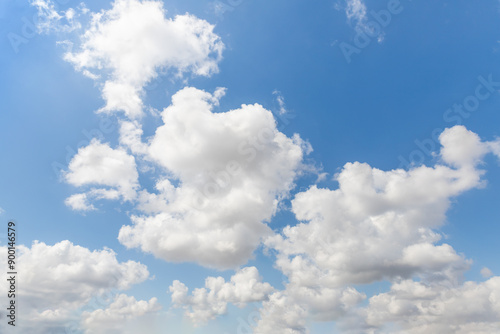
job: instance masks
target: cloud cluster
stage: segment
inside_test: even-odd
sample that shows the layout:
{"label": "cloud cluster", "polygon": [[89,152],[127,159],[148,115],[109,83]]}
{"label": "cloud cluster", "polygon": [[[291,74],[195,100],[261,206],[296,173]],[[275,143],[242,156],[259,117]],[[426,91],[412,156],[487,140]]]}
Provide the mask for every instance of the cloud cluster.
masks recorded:
{"label": "cloud cluster", "polygon": [[122,111],[130,118],[141,117],[143,105],[142,101],[143,87],[160,72],[173,71],[179,76],[186,72],[190,72],[196,75],[208,76],[218,71],[218,66],[224,46],[219,37],[213,32],[214,26],[192,15],[179,15],[174,18],[167,18],[161,1],[115,0],[111,9],[92,14],[91,26],[81,37],[82,41],[77,51],[69,51],[64,58],[73,64],[76,69],[93,78],[97,79],[101,74],[95,74],[96,70],[106,77],[101,93],[107,104],[99,111],[104,112]]}
{"label": "cloud cluster", "polygon": [[467,282],[462,285],[449,287],[433,283],[431,284],[407,280],[393,284],[389,292],[380,294],[371,298],[366,311],[366,323],[368,328],[377,328],[383,331],[387,324],[395,324],[397,329],[390,332],[397,333],[422,334],[426,333],[461,334],[476,333],[481,334],[496,333],[500,327],[500,277],[494,277],[483,283]]}
{"label": "cloud cluster", "polygon": [[[384,33],[380,30],[380,26],[376,23],[369,21],[367,8],[364,0],[346,0],[345,14],[349,22],[355,24],[354,28],[358,36],[356,38],[361,34],[367,34],[371,37],[376,37],[379,43],[384,40]],[[371,14],[373,15],[373,11]]]}
{"label": "cloud cluster", "polygon": [[186,316],[192,320],[195,324],[202,324],[214,318],[227,312],[227,304],[230,303],[240,307],[245,307],[247,303],[258,302],[265,300],[269,294],[273,291],[273,287],[267,283],[263,283],[258,271],[256,267],[246,267],[235,273],[227,283],[222,277],[208,277],[205,282],[205,288],[196,289],[188,296],[188,288],[182,283],[176,280],[169,288],[174,306],[181,307],[186,309]]}
{"label": "cloud cluster", "polygon": [[259,105],[242,105],[239,109],[216,113],[213,109],[224,90],[217,90],[214,94],[188,87],[176,93],[172,98],[172,104],[162,112],[163,125],[158,128],[147,149],[149,159],[157,163],[177,186],[167,179],[160,179],[157,185],[158,193],[141,192],[139,208],[146,214],[131,217],[134,225],[121,227],[118,240],[128,247],[138,247],[168,261],[190,261],[221,269],[234,268],[245,263],[259,244],[262,237],[270,234],[271,230],[266,224],[277,210],[280,199],[288,195],[300,170],[304,154],[308,152],[308,146],[297,135],[290,139],[277,130],[273,114]]}
{"label": "cloud cluster", "polygon": [[[18,291],[17,298],[19,303],[22,307],[23,316],[31,321],[19,323],[27,333],[46,333],[52,330],[63,328],[67,322],[78,318],[78,310],[86,305],[94,298],[105,295],[115,290],[127,290],[133,285],[143,282],[149,277],[149,273],[145,265],[134,261],[120,262],[116,259],[116,254],[110,249],[97,250],[93,251],[83,247],[75,245],[68,241],[63,241],[51,246],[41,242],[35,242],[30,248],[22,245],[17,246],[18,258],[18,270],[21,274],[22,283],[17,286]],[[6,281],[2,280],[0,284],[1,291],[7,291]],[[0,247],[2,253],[7,254],[7,247]],[[0,264],[6,269],[6,263],[4,259]]]}
{"label": "cloud cluster", "polygon": [[367,9],[365,4],[363,0],[347,0],[346,5],[345,12],[348,19],[349,20],[354,20],[356,23],[357,27],[363,26],[366,23],[367,19]]}
{"label": "cloud cluster", "polygon": [[[368,284],[383,280],[395,281],[417,277],[428,284],[458,286],[462,279],[463,272],[469,268],[469,262],[449,245],[441,242],[441,235],[436,231],[445,221],[451,199],[468,190],[482,185],[481,176],[484,172],[477,167],[486,153],[493,151],[494,142],[482,142],[477,135],[459,125],[443,132],[440,137],[442,146],[440,157],[445,164],[439,164],[433,167],[420,166],[408,171],[401,170],[383,171],[361,163],[348,163],[336,177],[338,189],[321,189],[315,186],[304,192],[297,194],[292,202],[292,210],[301,224],[285,227],[281,233],[266,239],[267,246],[278,251],[276,265],[289,279],[284,295],[310,311],[314,317],[332,321],[356,316],[355,305],[364,299],[363,295],[352,288],[353,285]],[[272,316],[266,309],[278,305],[267,305],[262,312],[262,320],[258,327],[259,331],[273,321]],[[326,308],[321,309],[321,299],[328,303],[340,303],[344,295],[348,302],[337,307],[330,305]],[[307,332],[304,327],[298,332]]]}
{"label": "cloud cluster", "polygon": [[[173,95],[171,105],[161,112],[163,123],[150,138],[143,140],[142,124],[144,87],[158,75],[169,73],[182,77],[186,72],[205,77],[217,72],[224,47],[212,24],[188,14],[168,18],[161,1],[115,0],[111,9],[92,14],[91,22],[75,51],[66,52],[65,58],[84,74],[102,83],[102,95],[107,104],[99,112],[121,112],[119,148],[95,140],[77,152],[64,176],[69,184],[88,189],[65,200],[75,210],[94,211],[93,199],[122,199],[136,205],[131,225],[122,226],[117,239],[128,248],[138,248],[166,261],[191,262],[218,269],[236,268],[247,262],[261,242],[277,256],[275,265],[287,278],[284,291],[277,291],[261,279],[255,266],[238,270],[227,283],[222,277],[207,277],[205,287],[192,292],[181,282],[175,280],[169,288],[174,306],[185,308],[187,317],[198,325],[225,313],[229,303],[242,307],[247,303],[262,302],[261,316],[254,333],[307,333],[307,320],[335,321],[344,333],[399,333],[492,333],[500,326],[500,282],[488,269],[481,272],[490,279],[484,283],[463,282],[463,275],[471,262],[442,240],[438,230],[446,221],[446,213],[453,199],[466,191],[483,185],[481,164],[485,155],[491,152],[500,157],[500,140],[487,143],[461,125],[445,130],[439,138],[442,146],[438,165],[384,171],[360,162],[347,163],[336,176],[338,189],[312,187],[295,195],[292,201],[292,211],[299,223],[292,223],[276,234],[268,225],[283,199],[289,197],[295,181],[303,169],[303,157],[313,149],[297,135],[288,137],[278,130],[272,113],[258,104],[245,104],[234,110],[214,112],[225,90],[217,89],[213,94],[188,86]],[[31,248],[21,247],[19,260],[26,274],[21,291],[31,322],[30,332],[57,328],[93,297],[114,289],[124,290],[150,276],[145,266],[133,261],[119,263],[111,250],[91,251],[65,241],[52,246],[37,242]],[[157,300],[143,301],[119,293],[106,308],[84,312],[82,324],[88,333],[123,332],[123,323],[156,312],[159,308]],[[355,22],[357,31],[371,32],[367,22],[367,9],[363,0],[347,0],[347,18]],[[136,159],[159,168],[154,191],[141,189]],[[47,30],[64,18],[72,21],[76,12],[57,13],[50,2],[37,0],[32,3],[47,14]],[[391,282],[391,291],[368,297],[360,287],[384,280]],[[280,114],[286,113],[284,101],[277,92]]]}
{"label": "cloud cluster", "polygon": [[[94,140],[71,160],[65,179],[71,185],[89,188],[85,192],[71,195],[65,203],[74,210],[85,211],[96,210],[93,201],[101,199],[120,199],[133,202],[140,213],[131,217],[133,225],[121,227],[119,241],[129,248],[136,247],[168,261],[189,261],[220,269],[235,268],[245,263],[252,255],[264,236],[272,234],[267,224],[277,210],[280,201],[288,195],[302,167],[303,156],[312,150],[297,134],[290,139],[278,130],[273,114],[258,104],[244,105],[237,109],[218,113],[213,111],[226,89],[217,89],[213,94],[187,86],[172,96],[172,104],[161,113],[164,124],[158,128],[153,136],[144,141],[141,119],[143,87],[158,74],[173,71],[180,75],[186,72],[207,76],[218,71],[218,65],[224,45],[213,31],[214,26],[189,14],[168,18],[160,1],[115,0],[111,9],[92,14],[92,22],[84,34],[78,50],[66,53],[65,59],[73,63],[77,69],[97,78],[97,74],[106,76],[102,91],[107,104],[101,111],[124,111],[127,117],[119,118],[120,130],[119,147],[113,148],[107,144]],[[156,181],[156,193],[139,187],[136,159],[161,168],[161,174]],[[284,112],[284,103],[281,97],[280,108]]]}
{"label": "cloud cluster", "polygon": [[58,12],[53,1],[49,0],[30,0],[30,4],[37,9],[37,17],[36,26],[39,33],[60,32],[70,32],[81,28],[81,23],[76,19],[83,15],[87,14],[88,10],[82,2],[76,9],[70,7],[67,11]]}

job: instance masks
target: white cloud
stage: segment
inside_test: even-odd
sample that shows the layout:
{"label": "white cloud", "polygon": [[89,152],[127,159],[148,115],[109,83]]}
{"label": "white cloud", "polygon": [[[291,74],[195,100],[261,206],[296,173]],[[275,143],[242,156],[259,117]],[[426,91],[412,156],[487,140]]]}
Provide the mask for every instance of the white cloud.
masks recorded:
{"label": "white cloud", "polygon": [[500,159],[500,138],[498,138],[494,141],[492,141],[488,142],[488,146],[491,152],[494,154]]}
{"label": "white cloud", "polygon": [[94,211],[95,209],[94,205],[90,204],[86,193],[82,193],[80,194],[76,194],[72,195],[65,200],[65,204],[71,208],[72,210],[79,211]]}
{"label": "white cloud", "polygon": [[49,0],[31,0],[30,4],[37,8],[37,19],[36,24],[39,33],[48,33],[52,31],[61,32],[70,32],[75,30],[81,28],[81,24],[75,19],[79,17],[83,14],[86,14],[87,10],[84,5],[80,5],[77,10],[70,8],[64,12],[58,12],[53,1]]}
{"label": "white cloud", "polygon": [[104,186],[111,187],[111,189],[100,188],[96,189],[92,189],[86,193],[73,195],[64,202],[75,210],[82,210],[86,211],[95,209],[93,205],[89,204],[89,199],[117,199],[119,196],[128,201],[132,200],[137,196],[136,191],[139,186],[138,181],[138,174],[134,156],[129,155],[122,149],[113,149],[107,144],[103,144],[94,138],[89,145],[79,149],[77,154],[73,157],[65,174],[65,180],[70,184],[79,187],[91,185]]}
{"label": "white cloud", "polygon": [[467,263],[447,245],[435,246],[441,236],[432,230],[444,223],[445,213],[449,206],[451,197],[479,185],[481,172],[474,170],[454,170],[444,166],[437,166],[433,168],[423,166],[407,172],[400,170],[385,172],[360,163],[350,163],[336,176],[340,186],[338,190],[320,189],[314,186],[305,192],[297,194],[293,201],[292,209],[299,221],[307,221],[296,226],[284,228],[284,237],[277,235],[267,241],[268,245],[281,251],[277,264],[293,281],[297,280],[307,284],[307,277],[297,276],[291,256],[301,259],[305,253],[304,264],[310,259],[329,274],[323,279],[333,286],[340,286],[347,283],[357,283],[364,284],[383,279],[400,276],[407,277],[417,272],[432,272],[437,269],[444,270],[451,265],[450,270],[467,268]]}
{"label": "white cloud", "polygon": [[367,33],[370,35],[378,35],[377,39],[380,44],[384,39],[384,33],[381,31],[377,32],[373,26],[369,24],[367,13],[367,8],[364,0],[346,0],[345,13],[349,22],[354,22],[355,26],[354,28],[357,33]]}
{"label": "white cloud", "polygon": [[[97,250],[93,251],[83,247],[75,245],[68,241],[62,241],[52,246],[36,241],[30,248],[21,245],[17,246],[19,279],[23,282],[18,284],[18,300],[25,318],[31,321],[19,322],[25,332],[36,333],[46,333],[57,328],[62,328],[72,321],[78,318],[78,310],[86,305],[94,298],[99,298],[105,296],[113,290],[125,290],[145,280],[150,276],[146,266],[134,261],[120,262],[116,259],[116,254],[110,249]],[[5,278],[0,284],[1,291],[7,291]],[[1,252],[7,254],[7,247],[0,247]],[[0,263],[4,269],[7,263],[3,259]]]}
{"label": "white cloud", "polygon": [[129,118],[141,117],[143,105],[142,101],[143,87],[160,72],[171,70],[177,71],[178,76],[187,71],[197,75],[208,76],[218,71],[218,66],[224,46],[219,37],[213,32],[214,26],[189,14],[179,15],[172,19],[164,17],[166,13],[160,1],[115,0],[111,9],[93,14],[90,28],[81,36],[83,41],[78,52],[67,52],[65,59],[74,64],[78,70],[92,72],[96,70],[109,73],[102,89],[102,94],[107,103],[100,111],[105,112],[124,111]]}
{"label": "white cloud", "polygon": [[242,308],[248,303],[264,301],[273,290],[272,285],[263,282],[256,267],[247,267],[238,271],[231,277],[230,282],[225,282],[224,278],[220,277],[208,277],[205,282],[205,288],[197,289],[193,291],[192,295],[188,295],[188,288],[182,283],[177,280],[168,288],[172,295],[172,301],[175,307],[179,307],[186,308],[186,316],[190,318],[195,324],[202,324],[217,317],[227,312],[227,304],[230,303]]}
{"label": "white cloud", "polygon": [[362,25],[366,22],[367,18],[367,9],[365,4],[363,0],[346,0],[347,4],[345,11],[346,15],[349,20],[353,20],[356,21],[357,25]]}
{"label": "white cloud", "polygon": [[287,111],[284,98],[279,91],[275,90],[274,92],[273,90],[273,95],[276,95],[276,99],[279,105],[279,114],[282,115],[286,113],[287,113]]}
{"label": "white cloud", "polygon": [[[368,284],[383,280],[395,281],[416,277],[435,286],[446,285],[457,286],[471,263],[446,243],[440,243],[441,237],[436,231],[446,221],[446,213],[453,198],[468,190],[482,185],[481,177],[485,172],[476,168],[491,145],[487,142],[481,142],[478,136],[458,126],[443,132],[440,138],[442,144],[441,159],[452,166],[438,165],[431,167],[422,166],[408,171],[401,170],[383,171],[361,163],[348,163],[336,176],[339,185],[337,190],[323,189],[313,186],[307,191],[297,194],[292,202],[292,211],[301,224],[285,227],[281,233],[266,239],[267,246],[277,251],[276,265],[288,278],[289,282],[283,293],[284,297],[306,309],[313,318],[324,320],[357,319],[359,310],[357,304],[365,297],[355,290],[344,290],[357,284]],[[269,323],[277,323],[268,308],[280,309],[278,305],[265,305],[257,331],[264,333]],[[344,292],[349,303],[339,303]],[[306,327],[293,329],[299,333],[306,332]],[[278,332],[291,329],[283,326]],[[273,312],[279,314],[287,311]]]}
{"label": "white cloud", "polygon": [[489,153],[494,147],[494,143],[482,142],[478,135],[467,129],[463,126],[456,126],[444,130],[439,139],[443,146],[441,153],[442,158],[444,162],[453,166],[474,166],[481,161],[485,154]]}
{"label": "white cloud", "polygon": [[143,155],[147,153],[147,145],[142,142],[143,131],[140,123],[136,121],[120,121],[120,128],[119,132],[120,136],[120,143],[130,149],[133,154]]}
{"label": "white cloud", "polygon": [[121,227],[119,241],[127,247],[138,247],[168,261],[192,261],[206,266],[220,268],[234,268],[245,263],[252,255],[253,250],[258,246],[262,237],[271,233],[270,228],[265,224],[273,215],[281,198],[287,196],[300,169],[303,156],[308,147],[297,135],[290,139],[276,129],[276,122],[271,112],[258,105],[243,105],[238,109],[222,113],[211,112],[225,90],[221,89],[212,94],[193,88],[186,88],[173,95],[172,104],[161,113],[165,124],[158,128],[148,147],[148,158],[160,165],[169,178],[178,184],[175,188],[171,182],[162,181],[158,195],[145,191],[141,191],[139,208],[145,210],[146,215],[131,217],[134,225]]}
{"label": "white cloud", "polygon": [[493,273],[489,268],[486,267],[483,267],[480,272],[483,277],[486,278],[490,278],[495,275]]}
{"label": "white cloud", "polygon": [[367,325],[383,330],[386,324],[396,324],[396,329],[392,333],[424,334],[429,333],[458,334],[478,333],[479,334],[496,333],[500,327],[500,277],[495,277],[483,283],[467,282],[460,286],[454,287],[437,284],[429,284],[407,280],[394,284],[389,292],[380,294],[371,298],[367,311]]}
{"label": "white cloud", "polygon": [[85,334],[114,333],[125,333],[131,322],[146,315],[154,313],[161,309],[156,298],[152,298],[148,301],[138,301],[133,297],[123,294],[115,295],[114,301],[105,309],[98,309],[91,312],[84,312],[82,315],[82,326],[85,330]]}
{"label": "white cloud", "polygon": [[270,296],[269,301],[264,302],[261,311],[261,316],[262,318],[259,322],[253,333],[258,334],[280,333],[287,334],[301,334],[306,333],[306,324],[307,310],[304,308],[294,300],[281,292],[276,292]]}

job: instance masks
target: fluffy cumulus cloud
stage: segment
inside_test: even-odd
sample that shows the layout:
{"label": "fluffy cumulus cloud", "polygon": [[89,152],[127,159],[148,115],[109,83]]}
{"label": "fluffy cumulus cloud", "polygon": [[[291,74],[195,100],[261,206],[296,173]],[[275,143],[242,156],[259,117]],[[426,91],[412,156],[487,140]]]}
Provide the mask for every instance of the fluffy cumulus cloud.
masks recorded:
{"label": "fluffy cumulus cloud", "polygon": [[[248,105],[226,112],[212,111],[226,90],[218,89],[212,94],[190,87],[181,90],[172,97],[172,104],[161,113],[164,123],[153,136],[144,142],[140,116],[143,108],[142,95],[144,86],[158,74],[172,73],[180,75],[187,72],[197,75],[208,76],[218,71],[218,65],[224,45],[213,31],[214,26],[189,14],[168,18],[160,1],[115,0],[111,9],[92,14],[90,26],[81,37],[81,44],[64,56],[79,70],[94,78],[103,77],[105,81],[101,89],[107,105],[101,110],[108,112],[122,110],[128,117],[120,118],[120,147],[114,148],[95,140],[80,150],[70,163],[64,181],[78,187],[86,187],[86,191],[67,197],[66,204],[74,210],[85,211],[97,210],[92,201],[100,199],[121,199],[135,204],[138,211],[131,217],[133,225],[121,227],[119,241],[129,248],[136,247],[168,261],[189,261],[220,269],[235,268],[245,263],[261,242],[262,237],[272,233],[267,223],[279,208],[280,201],[288,195],[301,168],[304,154],[312,150],[297,134],[290,138],[278,131],[273,114],[258,104]],[[162,173],[156,181],[156,191],[140,190],[136,160],[159,167]]]}
{"label": "fluffy cumulus cloud", "polygon": [[76,211],[92,211],[96,209],[93,204],[89,203],[89,201],[88,197],[86,193],[79,193],[81,194],[76,194],[72,195],[65,200],[65,204],[72,209]]}
{"label": "fluffy cumulus cloud", "polygon": [[[113,302],[105,309],[98,309],[91,312],[84,312],[82,316],[82,324],[86,334],[130,333],[130,323],[146,316],[154,313],[161,309],[161,307],[156,298],[152,298],[148,301],[137,301],[134,297],[123,294],[115,295]],[[127,327],[123,325],[127,323]]]}
{"label": "fluffy cumulus cloud", "polygon": [[495,153],[496,146],[498,145],[498,141],[494,142],[482,142],[478,135],[462,126],[456,126],[456,127],[445,129],[439,138],[442,145],[441,156],[444,162],[455,167],[474,166],[480,162],[484,155],[491,151]]}
{"label": "fluffy cumulus cloud", "polygon": [[192,320],[194,324],[202,324],[214,318],[227,312],[227,304],[230,303],[240,307],[245,307],[247,303],[264,301],[273,290],[273,287],[267,283],[263,283],[258,271],[256,267],[246,267],[235,273],[227,283],[222,277],[207,277],[205,284],[205,288],[195,289],[190,296],[188,293],[188,288],[182,283],[178,281],[174,281],[169,290],[171,294],[173,305],[176,307],[186,308],[186,316]]}
{"label": "fluffy cumulus cloud", "polygon": [[397,325],[391,332],[396,333],[422,334],[426,333],[465,334],[473,333],[482,334],[497,333],[500,327],[500,277],[495,277],[481,283],[471,282],[455,287],[450,287],[439,284],[418,282],[407,280],[394,284],[389,292],[380,294],[371,298],[366,313],[366,319],[367,328],[376,328],[383,332],[387,323]]}
{"label": "fluffy cumulus cloud", "polygon": [[308,311],[284,292],[276,292],[270,296],[268,301],[264,302],[260,311],[261,317],[256,328],[254,330],[254,334],[282,333],[285,334],[298,334],[303,333],[306,327],[306,319],[308,315]]}
{"label": "fluffy cumulus cloud", "polygon": [[[468,269],[469,262],[449,245],[441,241],[441,235],[435,231],[445,222],[445,215],[452,199],[465,191],[482,185],[481,177],[484,172],[477,167],[484,155],[492,150],[492,142],[482,142],[477,135],[460,126],[443,131],[440,139],[442,146],[440,156],[447,165],[423,166],[407,171],[401,170],[383,171],[361,163],[348,163],[336,176],[339,185],[337,189],[321,189],[315,186],[304,192],[297,194],[292,202],[292,210],[300,223],[283,229],[282,233],[268,238],[266,244],[277,251],[276,265],[290,280],[281,298],[287,298],[301,305],[315,317],[324,320],[334,320],[360,317],[356,305],[366,297],[351,287],[356,284],[369,284],[380,280],[399,281],[415,277],[434,286],[455,286],[460,290],[468,286],[460,287],[463,272]],[[289,305],[276,303],[264,307],[257,331],[264,333],[268,325],[282,320],[273,319],[273,314],[281,314]],[[294,329],[301,333],[306,332],[306,328]],[[276,311],[267,312],[270,308]]]}
{"label": "fluffy cumulus cloud", "polygon": [[[145,265],[134,261],[120,262],[116,259],[116,254],[110,249],[97,250],[93,251],[83,247],[75,245],[68,241],[63,241],[51,246],[41,242],[35,242],[30,248],[22,245],[17,247],[18,257],[18,271],[22,273],[22,284],[18,284],[18,300],[25,318],[31,321],[19,323],[25,332],[36,333],[44,333],[61,330],[74,321],[78,322],[78,310],[88,304],[91,300],[105,296],[116,290],[127,290],[133,285],[144,281],[149,277],[149,273]],[[6,281],[2,280],[0,284],[1,291],[6,291]],[[2,253],[7,253],[6,247],[1,247]],[[3,262],[1,267],[6,267],[5,259]]]}
{"label": "fluffy cumulus cloud", "polygon": [[67,205],[76,210],[82,210],[86,211],[94,209],[93,205],[89,203],[89,199],[116,199],[120,198],[130,201],[136,197],[136,191],[138,187],[138,175],[135,158],[122,149],[112,149],[108,144],[104,144],[95,139],[87,146],[79,149],[77,154],[72,158],[67,171],[64,176],[67,183],[78,187],[87,186],[96,186],[101,188],[93,188],[85,193],[73,195],[66,200]]}
{"label": "fluffy cumulus cloud", "polygon": [[273,114],[259,105],[242,105],[239,109],[217,113],[212,110],[224,92],[221,88],[213,94],[193,88],[186,88],[173,95],[172,104],[161,113],[165,124],[158,128],[147,149],[147,158],[162,167],[167,178],[158,180],[157,193],[141,192],[139,207],[145,214],[132,217],[133,225],[121,227],[118,240],[128,247],[138,247],[168,261],[193,261],[209,267],[223,268],[234,268],[246,262],[263,237],[272,233],[266,223],[277,210],[280,199],[287,195],[294,185],[294,180],[300,171],[303,157],[309,146],[296,135],[290,138],[277,130]]}
{"label": "fluffy cumulus cloud", "polygon": [[98,78],[101,74],[106,77],[102,89],[102,94],[107,104],[99,111],[106,112],[123,111],[129,118],[141,117],[143,105],[142,101],[143,87],[160,72],[175,71],[176,76],[189,71],[196,75],[208,76],[218,71],[218,66],[224,46],[219,37],[213,32],[214,26],[190,14],[180,15],[169,19],[161,1],[115,0],[111,9],[92,14],[91,25],[81,37],[82,40],[76,51],[67,53],[64,58],[74,64],[76,68],[93,78]]}

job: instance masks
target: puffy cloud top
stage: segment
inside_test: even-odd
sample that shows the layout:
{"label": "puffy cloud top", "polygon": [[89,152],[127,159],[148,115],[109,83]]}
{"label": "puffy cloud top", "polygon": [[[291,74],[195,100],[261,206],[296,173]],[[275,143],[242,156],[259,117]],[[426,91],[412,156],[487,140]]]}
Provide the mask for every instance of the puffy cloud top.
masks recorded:
{"label": "puffy cloud top", "polygon": [[188,288],[182,283],[175,280],[169,289],[172,295],[172,301],[176,307],[182,307],[186,308],[186,314],[195,324],[200,324],[215,318],[216,316],[225,314],[227,310],[227,304],[230,303],[243,308],[247,303],[263,301],[273,291],[273,287],[267,283],[263,283],[258,271],[256,267],[245,267],[234,274],[228,283],[221,277],[207,277],[205,284],[205,288],[197,289],[193,291],[192,295],[188,295]]}
{"label": "puffy cloud top", "polygon": [[[136,284],[143,282],[150,276],[146,266],[135,261],[119,262],[114,252],[109,249],[96,250],[92,251],[86,248],[74,244],[66,240],[52,245],[48,245],[42,242],[35,242],[30,248],[22,245],[17,246],[19,272],[22,273],[22,284],[18,284],[18,299],[23,308],[23,313],[30,321],[19,324],[24,332],[35,333],[48,333],[74,320],[78,310],[87,304],[94,298],[98,299],[109,294],[114,290],[125,290]],[[4,278],[0,283],[1,291],[7,291],[6,282]],[[0,265],[6,269],[6,260],[0,260]],[[0,247],[1,251],[6,255],[8,247]]]}
{"label": "puffy cloud top", "polygon": [[94,138],[89,145],[79,149],[77,154],[72,158],[65,176],[67,182],[75,186],[104,186],[111,187],[111,189],[104,188],[92,189],[84,194],[77,194],[72,196],[66,200],[66,204],[77,210],[90,210],[94,207],[87,202],[89,197],[115,199],[121,197],[125,200],[133,200],[136,196],[136,191],[139,186],[137,169],[134,157],[127,154],[125,150],[121,149],[113,149],[107,144],[103,144]]}
{"label": "puffy cloud top", "polygon": [[136,247],[169,261],[193,261],[209,267],[223,268],[233,268],[246,262],[260,242],[261,237],[272,233],[264,222],[270,219],[276,210],[280,199],[292,189],[294,180],[300,171],[306,145],[297,135],[290,139],[278,131],[272,113],[259,105],[243,105],[238,109],[222,113],[213,113],[213,108],[223,94],[222,88],[212,94],[193,88],[186,88],[173,95],[172,104],[161,113],[165,124],[158,128],[147,149],[148,157],[162,166],[167,174],[178,180],[178,186],[174,187],[170,181],[159,180],[157,187],[160,193],[152,195],[144,190],[141,194],[139,207],[150,214],[132,217],[134,225],[122,227],[118,239],[128,247]]}
{"label": "puffy cloud top", "polygon": [[214,26],[189,14],[179,15],[172,19],[167,17],[161,1],[115,0],[111,9],[93,14],[90,28],[81,37],[82,41],[78,51],[66,53],[65,58],[94,79],[99,76],[90,72],[94,70],[105,70],[107,78],[102,89],[103,96],[107,105],[100,110],[104,112],[123,111],[128,117],[136,118],[141,116],[143,107],[141,97],[143,87],[156,76],[158,71],[175,70],[179,75],[186,71],[198,75],[208,76],[218,71],[218,65],[224,46],[219,37],[213,32]]}

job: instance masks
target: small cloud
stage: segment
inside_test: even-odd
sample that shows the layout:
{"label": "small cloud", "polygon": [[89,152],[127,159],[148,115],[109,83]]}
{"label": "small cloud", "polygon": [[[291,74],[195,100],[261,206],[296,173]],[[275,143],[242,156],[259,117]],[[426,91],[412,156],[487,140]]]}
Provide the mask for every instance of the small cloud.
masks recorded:
{"label": "small cloud", "polygon": [[2,215],[5,211],[5,210],[0,207],[0,215]]}
{"label": "small cloud", "polygon": [[357,33],[367,33],[372,35],[376,35],[377,42],[381,44],[384,40],[384,33],[380,31],[378,32],[369,24],[366,5],[363,0],[346,0],[345,13],[349,22],[355,24],[354,28]]}
{"label": "small cloud", "polygon": [[485,277],[486,279],[492,277],[494,275],[492,271],[488,268],[487,267],[483,267],[480,272],[484,279]]}
{"label": "small cloud", "polygon": [[37,9],[37,18],[38,16],[37,28],[39,33],[48,33],[53,31],[58,32],[70,32],[81,28],[80,22],[76,21],[80,14],[85,14],[85,7],[80,6],[77,8],[79,12],[72,8],[70,8],[66,11],[58,12],[55,3],[50,0],[33,0],[29,3]]}
{"label": "small cloud", "polygon": [[319,173],[317,178],[315,182],[316,184],[322,182],[326,180],[328,176],[328,173],[324,172],[323,173]]}
{"label": "small cloud", "polygon": [[347,0],[347,6],[345,10],[348,19],[356,21],[356,25],[358,26],[362,26],[366,23],[367,19],[367,9],[365,3],[361,0]]}
{"label": "small cloud", "polygon": [[276,99],[279,105],[279,114],[282,115],[286,113],[287,112],[285,104],[284,98],[278,90],[274,90],[272,95],[276,95]]}
{"label": "small cloud", "polygon": [[69,197],[65,200],[65,204],[73,210],[78,211],[94,211],[95,207],[91,204],[88,201],[87,194],[83,193],[81,194],[75,194]]}

